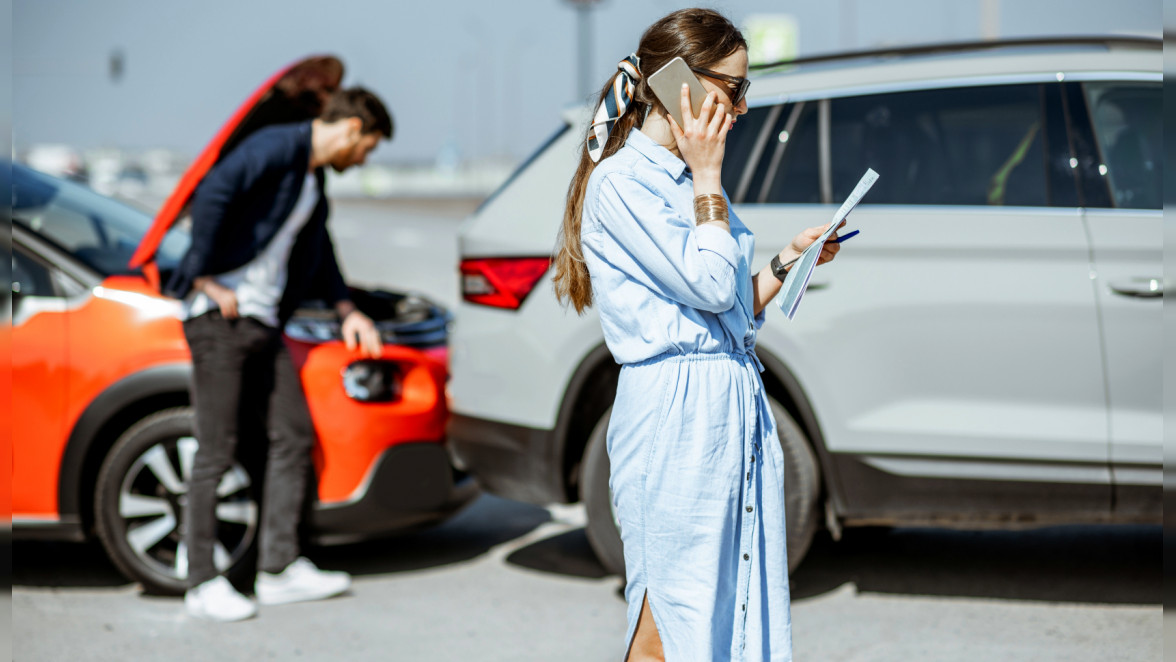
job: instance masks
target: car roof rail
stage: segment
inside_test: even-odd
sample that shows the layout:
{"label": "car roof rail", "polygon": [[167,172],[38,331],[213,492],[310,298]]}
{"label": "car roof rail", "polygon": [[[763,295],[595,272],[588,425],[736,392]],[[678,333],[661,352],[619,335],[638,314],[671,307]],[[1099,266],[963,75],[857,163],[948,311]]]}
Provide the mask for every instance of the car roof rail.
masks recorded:
{"label": "car roof rail", "polygon": [[815,63],[886,57],[899,57],[936,54],[944,54],[1023,47],[1044,46],[1136,46],[1161,48],[1164,42],[1160,36],[1128,35],[1103,35],[1099,36],[1076,36],[1042,37],[984,40],[907,45],[899,45],[873,49],[822,54],[787,60],[751,65],[750,69],[755,71]]}

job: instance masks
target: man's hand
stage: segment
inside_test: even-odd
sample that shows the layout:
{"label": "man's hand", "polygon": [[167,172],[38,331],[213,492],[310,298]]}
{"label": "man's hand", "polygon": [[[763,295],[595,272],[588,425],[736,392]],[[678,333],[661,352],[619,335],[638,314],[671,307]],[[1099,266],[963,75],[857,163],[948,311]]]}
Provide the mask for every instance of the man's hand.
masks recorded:
{"label": "man's hand", "polygon": [[360,349],[363,356],[370,358],[378,358],[382,352],[382,342],[378,331],[373,321],[357,309],[352,302],[339,302],[336,308],[343,320],[341,328],[343,339],[348,350]]}
{"label": "man's hand", "polygon": [[201,277],[194,280],[194,286],[210,298],[218,307],[223,317],[230,320],[238,318],[238,303],[235,291],[224,286],[209,277]]}

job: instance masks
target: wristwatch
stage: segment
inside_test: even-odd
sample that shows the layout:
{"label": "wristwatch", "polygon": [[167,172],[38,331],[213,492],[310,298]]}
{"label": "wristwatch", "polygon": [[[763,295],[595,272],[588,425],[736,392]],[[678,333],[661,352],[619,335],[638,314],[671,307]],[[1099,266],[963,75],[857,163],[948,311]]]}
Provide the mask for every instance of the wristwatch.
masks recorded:
{"label": "wristwatch", "polygon": [[787,268],[780,261],[778,253],[777,255],[773,257],[770,264],[773,275],[782,282],[785,280],[787,273]]}

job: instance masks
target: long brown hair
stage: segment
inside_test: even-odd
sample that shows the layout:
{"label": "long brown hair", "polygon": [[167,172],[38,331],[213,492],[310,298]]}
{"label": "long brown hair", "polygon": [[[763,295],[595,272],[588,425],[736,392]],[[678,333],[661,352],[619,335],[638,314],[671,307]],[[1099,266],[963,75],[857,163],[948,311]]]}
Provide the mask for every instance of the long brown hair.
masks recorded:
{"label": "long brown hair", "polygon": [[[636,55],[640,58],[641,80],[635,84],[634,101],[616,122],[609,135],[601,159],[611,156],[623,146],[631,129],[637,126],[649,106],[660,106],[645,79],[645,74],[655,72],[675,57],[681,57],[690,67],[707,67],[748,46],[741,33],[726,17],[712,10],[693,8],[673,12],[651,25],[642,36]],[[581,150],[580,163],[569,187],[563,221],[558,235],[553,282],[557,298],[564,303],[570,302],[581,315],[592,303],[590,276],[583,258],[580,236],[582,212],[587,182],[597,164],[592,161],[584,144]],[[612,90],[613,80],[611,76],[596,98],[597,102]]]}

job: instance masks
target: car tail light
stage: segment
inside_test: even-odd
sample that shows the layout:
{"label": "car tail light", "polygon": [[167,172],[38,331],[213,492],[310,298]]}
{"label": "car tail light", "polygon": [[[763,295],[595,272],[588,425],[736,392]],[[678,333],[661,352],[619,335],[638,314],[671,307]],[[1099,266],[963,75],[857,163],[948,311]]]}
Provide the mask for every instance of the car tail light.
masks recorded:
{"label": "car tail light", "polygon": [[522,258],[488,258],[463,260],[460,265],[463,297],[466,301],[494,307],[517,310],[550,266],[551,261],[550,257],[524,257]]}

